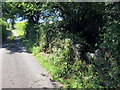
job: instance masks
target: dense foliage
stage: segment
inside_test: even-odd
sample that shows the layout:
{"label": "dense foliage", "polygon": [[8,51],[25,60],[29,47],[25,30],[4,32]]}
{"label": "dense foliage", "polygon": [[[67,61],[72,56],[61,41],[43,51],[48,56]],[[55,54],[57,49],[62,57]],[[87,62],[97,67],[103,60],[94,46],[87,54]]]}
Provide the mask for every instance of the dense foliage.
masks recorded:
{"label": "dense foliage", "polygon": [[[49,71],[52,72],[54,79],[58,80],[65,84],[69,88],[105,88],[120,87],[120,78],[119,80],[120,72],[120,66],[119,68],[120,62],[120,48],[119,50],[120,42],[120,3],[88,3],[62,2],[52,2],[54,3],[46,2],[28,2],[24,3],[8,3],[12,8],[15,7],[16,11],[20,9],[20,12],[13,12],[13,15],[17,17],[21,17],[28,20],[27,23],[22,24],[18,23],[14,26],[19,30],[24,31],[23,37],[23,41],[25,45],[28,49],[30,51],[35,55],[36,55],[43,60],[40,61],[46,64]],[[44,52],[46,57],[43,58],[39,52]],[[94,54],[91,57],[91,51]],[[8,12],[2,12],[5,14]],[[9,15],[7,18],[11,18]],[[5,3],[2,4],[5,5]]]}
{"label": "dense foliage", "polygon": [[8,26],[7,22],[1,19],[0,20],[0,24],[2,31],[2,40],[5,40],[7,36],[8,32],[6,29],[7,25]]}

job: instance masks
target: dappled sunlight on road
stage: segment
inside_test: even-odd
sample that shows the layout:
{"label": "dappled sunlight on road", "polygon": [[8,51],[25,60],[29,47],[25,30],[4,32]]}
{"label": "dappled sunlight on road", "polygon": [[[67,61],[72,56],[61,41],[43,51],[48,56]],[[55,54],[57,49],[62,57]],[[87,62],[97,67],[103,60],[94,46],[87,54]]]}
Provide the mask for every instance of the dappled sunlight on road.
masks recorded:
{"label": "dappled sunlight on road", "polygon": [[1,69],[0,71],[2,71],[2,81],[2,88],[57,88],[59,87],[58,82],[52,82],[50,78],[51,78],[51,76],[39,63],[35,58],[35,57],[30,54],[25,48],[21,42],[18,36],[14,34],[12,35],[15,35],[15,40],[8,40],[5,42],[4,43],[2,49],[0,51],[0,56],[2,52],[2,59],[0,61],[0,66],[2,60],[2,70]]}

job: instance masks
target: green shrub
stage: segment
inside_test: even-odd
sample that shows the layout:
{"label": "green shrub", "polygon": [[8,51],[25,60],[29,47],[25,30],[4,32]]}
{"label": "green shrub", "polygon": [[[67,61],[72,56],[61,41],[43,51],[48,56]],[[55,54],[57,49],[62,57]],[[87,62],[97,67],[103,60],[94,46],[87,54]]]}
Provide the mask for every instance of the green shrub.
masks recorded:
{"label": "green shrub", "polygon": [[107,23],[104,28],[106,29],[106,33],[104,33],[103,44],[102,42],[101,47],[105,47],[110,49],[111,50],[111,54],[115,57],[113,58],[116,58],[117,61],[120,65],[120,55],[119,57],[120,53],[120,48],[119,50],[120,42],[120,26],[117,21],[112,21],[111,24]]}
{"label": "green shrub", "polygon": [[[33,23],[31,23],[26,26],[27,31],[26,33],[25,44],[29,51],[30,51],[40,59],[40,62],[46,67],[48,71],[52,72],[53,78],[54,79],[59,81],[63,83],[69,88],[99,88],[112,87],[111,84],[112,84],[114,88],[115,86],[119,85],[118,73],[117,73],[119,70],[115,64],[114,62],[110,64],[110,69],[109,69],[107,74],[105,75],[102,73],[100,72],[105,72],[107,67],[108,66],[104,66],[107,64],[105,60],[103,60],[104,65],[102,65],[99,66],[101,67],[97,67],[94,63],[98,63],[96,64],[98,65],[103,62],[100,59],[100,63],[98,62],[94,62],[90,64],[87,64],[86,61],[79,57],[76,58],[74,48],[75,48],[73,44],[75,42],[86,45],[86,43],[85,39],[80,37],[80,33],[74,34],[66,32],[63,28],[57,28],[57,23],[48,24],[42,23],[44,24],[35,24],[32,27]],[[118,42],[119,42],[118,37],[119,33],[113,35],[113,32],[107,31],[111,33],[109,34],[104,34],[104,41],[101,45],[101,47],[105,47],[109,45],[110,44],[109,49],[110,47],[113,51],[112,52],[116,51],[117,55],[119,50],[117,52]],[[109,82],[111,81],[104,78],[110,78],[106,76],[109,75],[110,77],[114,77],[115,80],[113,82],[109,83],[106,82],[110,81]],[[40,52],[45,52],[45,53],[49,52],[49,57],[45,57],[47,58],[41,56]],[[85,46],[81,46],[80,49],[80,51],[87,49]],[[114,37],[115,43],[109,43],[111,42],[108,40],[113,40]],[[113,29],[115,28],[120,28],[117,26],[116,27],[113,23]],[[110,59],[110,57],[108,61],[112,61]],[[117,31],[118,32],[119,32],[118,29],[116,29]],[[30,26],[31,24],[31,28],[29,28]],[[118,59],[117,63],[119,61]]]}
{"label": "green shrub", "polygon": [[40,47],[36,46],[33,46],[31,50],[33,53],[33,55],[38,55],[36,54],[40,53],[40,49],[41,51]]}
{"label": "green shrub", "polygon": [[[119,50],[120,42],[119,38],[120,34],[120,26],[117,21],[109,21],[111,22],[107,23],[106,24],[104,27],[104,28],[106,31],[103,36],[104,37],[103,39],[103,43],[101,43],[101,47],[103,48],[107,48],[108,50],[107,52],[106,50],[106,55],[108,55],[104,57],[102,61],[100,60],[103,65],[100,65],[99,70],[100,68],[99,72],[100,71],[99,73],[101,78],[103,78],[102,83],[103,81],[107,88],[108,87],[120,87],[118,86],[120,83],[119,84],[120,80],[119,78],[120,72],[120,66],[119,68],[120,62],[120,48]],[[105,74],[106,75],[103,75],[103,73]],[[105,72],[106,72],[106,74],[104,73]]]}

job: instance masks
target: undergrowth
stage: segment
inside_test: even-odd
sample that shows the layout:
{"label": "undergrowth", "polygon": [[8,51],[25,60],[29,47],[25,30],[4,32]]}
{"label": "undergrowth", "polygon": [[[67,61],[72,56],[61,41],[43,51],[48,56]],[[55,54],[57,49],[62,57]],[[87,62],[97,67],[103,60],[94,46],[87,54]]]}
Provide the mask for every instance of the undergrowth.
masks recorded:
{"label": "undergrowth", "polygon": [[[104,58],[99,60],[102,62],[92,61],[94,63],[88,63],[84,60],[82,60],[82,57],[76,57],[76,54],[74,50],[74,42],[76,42],[81,43],[85,45],[86,42],[84,38],[79,37],[80,33],[76,34],[75,35],[64,31],[63,29],[58,29],[56,24],[55,23],[51,24],[36,24],[32,27],[27,30],[29,30],[27,34],[30,35],[29,38],[25,36],[24,35],[23,42],[27,49],[35,55],[38,60],[52,75],[54,80],[61,81],[59,82],[63,83],[66,88],[112,88],[119,87],[119,79],[118,74],[119,68],[116,63],[109,58],[107,60]],[[83,46],[81,46],[79,47],[81,51],[86,47]],[[28,27],[34,24],[26,24],[27,26],[25,27]],[[32,30],[35,28],[37,30]],[[108,66],[105,64],[109,64]],[[37,28],[34,27],[38,26],[37,27]],[[32,33],[30,32],[31,30],[32,32]],[[105,76],[104,74],[105,72]]]}

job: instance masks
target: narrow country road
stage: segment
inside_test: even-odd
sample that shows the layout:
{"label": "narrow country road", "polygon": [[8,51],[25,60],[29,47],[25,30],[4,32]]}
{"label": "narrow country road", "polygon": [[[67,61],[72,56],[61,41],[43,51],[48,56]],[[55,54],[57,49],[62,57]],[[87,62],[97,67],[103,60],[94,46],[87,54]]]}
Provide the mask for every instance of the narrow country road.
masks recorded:
{"label": "narrow country road", "polygon": [[20,42],[19,38],[18,37],[14,31],[13,32],[13,33],[16,38],[17,39],[12,42],[8,42],[3,44],[2,49],[1,47],[0,52],[2,52],[2,88],[56,88],[61,87],[61,84],[57,82],[52,82],[54,81],[50,79],[51,77],[51,76],[38,62],[35,58],[34,56],[33,56],[28,52],[27,51]]}

